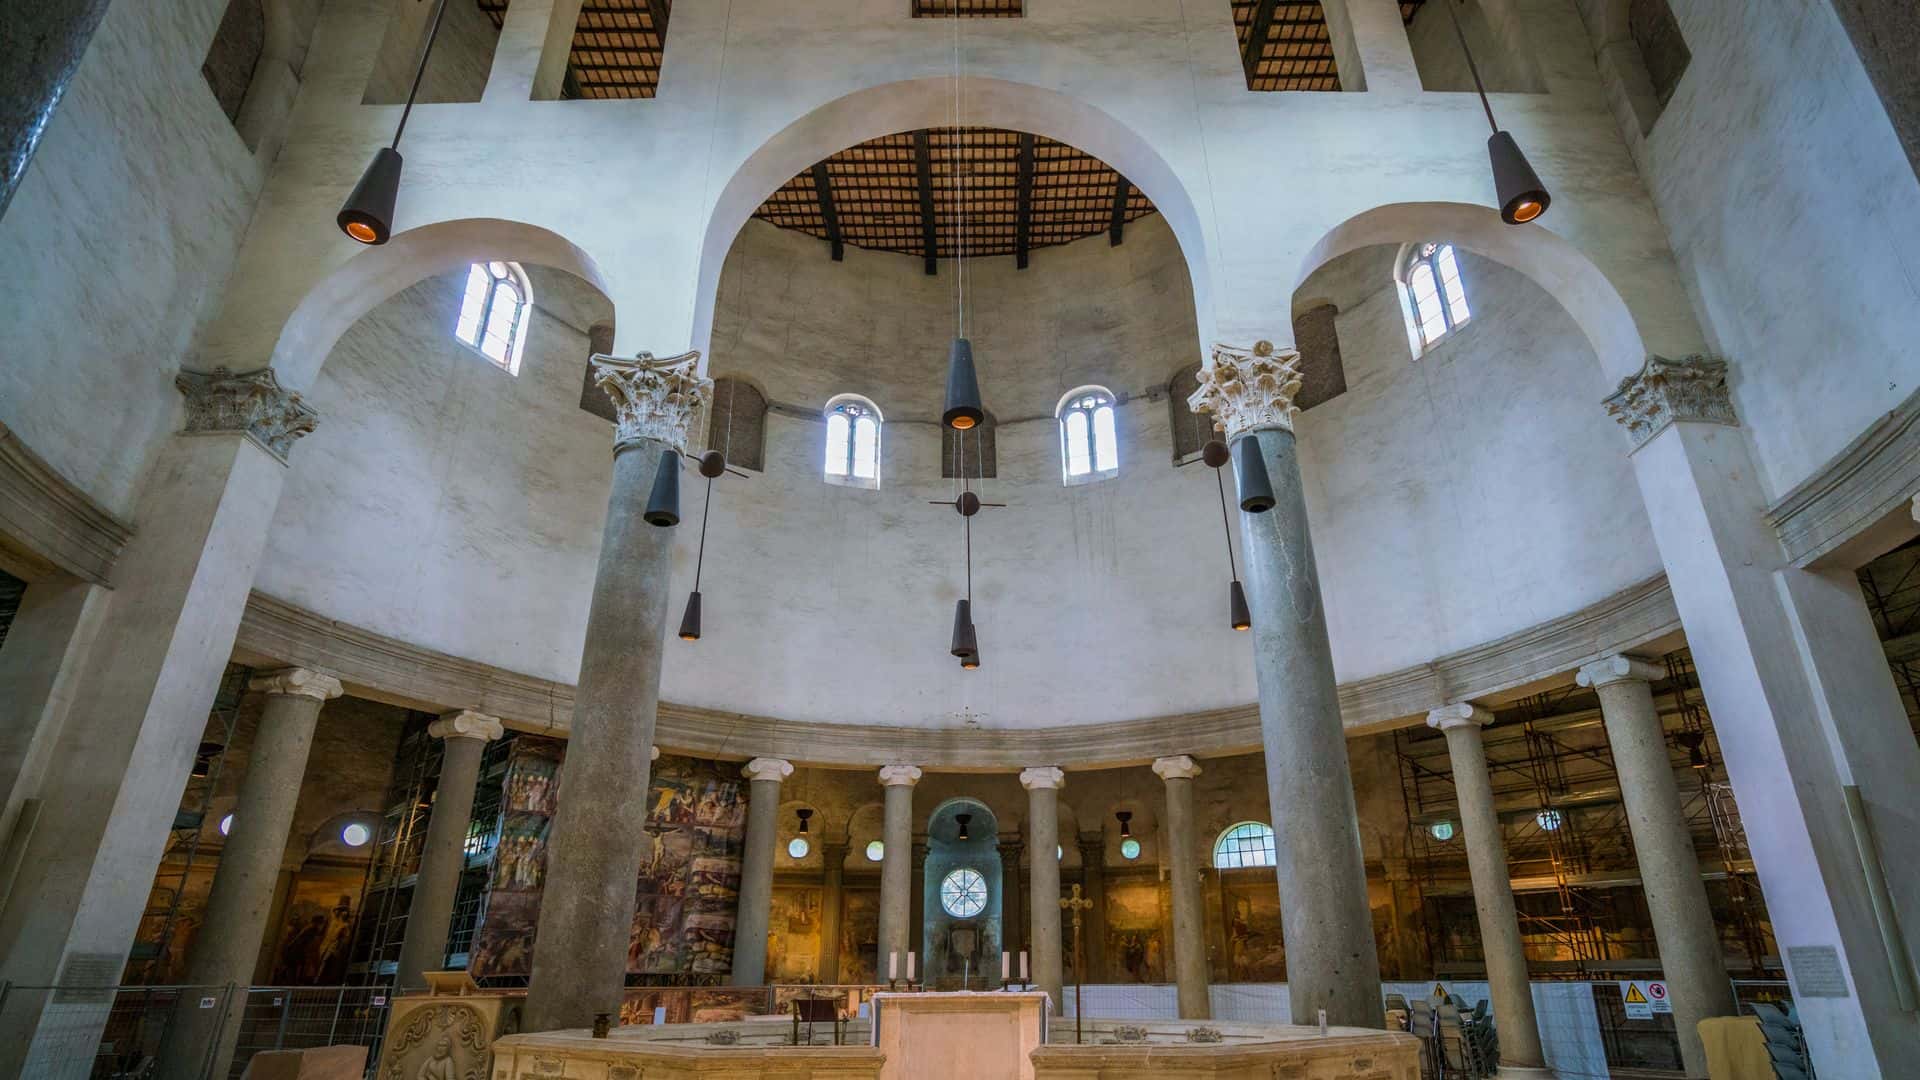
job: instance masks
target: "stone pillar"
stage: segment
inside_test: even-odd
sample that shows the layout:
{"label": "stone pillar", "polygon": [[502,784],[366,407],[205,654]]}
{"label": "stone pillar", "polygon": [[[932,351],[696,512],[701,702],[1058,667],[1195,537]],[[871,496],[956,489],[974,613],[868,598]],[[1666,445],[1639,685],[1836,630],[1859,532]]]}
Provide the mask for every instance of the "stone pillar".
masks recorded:
{"label": "stone pillar", "polygon": [[731,984],[737,986],[760,986],[766,983],[767,938],[770,924],[773,869],[779,831],[778,812],[782,780],[793,772],[793,764],[783,759],[756,758],[748,763],[742,773],[751,779],[751,785],[736,925]]}
{"label": "stone pillar", "polygon": [[1064,785],[1064,771],[1057,767],[1048,766],[1024,769],[1019,780],[1029,793],[1030,911],[1030,969],[1033,985],[1051,995],[1056,1013],[1063,1009],[1063,950],[1061,896],[1058,849],[1058,792]]}
{"label": "stone pillar", "polygon": [[503,728],[498,719],[468,710],[444,715],[429,727],[429,734],[444,740],[443,759],[422,851],[394,983],[396,991],[426,987],[425,972],[442,970],[453,908],[466,864],[466,842],[485,743],[502,736]]}
{"label": "stone pillar", "polygon": [[[39,799],[41,782],[76,692],[76,680],[104,619],[112,593],[104,586],[83,582],[31,582],[24,592],[4,649],[0,649],[0,685],[8,688],[0,707],[0,803],[0,868],[15,866],[14,847],[32,832],[32,819],[16,832],[23,811],[36,819],[38,806],[27,807],[27,799]],[[0,907],[4,907],[11,881],[0,881]]]}
{"label": "stone pillar", "polygon": [[232,825],[224,843],[204,911],[203,929],[193,942],[182,982],[194,986],[236,985],[223,1010],[199,1008],[197,996],[181,1001],[160,1055],[159,1076],[192,1076],[211,1059],[211,1076],[228,1076],[239,1034],[245,999],[265,930],[321,706],[343,692],[336,678],[296,667],[254,678],[250,688],[267,695],[233,811]]}
{"label": "stone pillar", "polygon": [[913,788],[923,774],[918,767],[896,763],[879,769],[879,780],[884,789],[883,854],[881,873],[881,894],[878,924],[878,952],[875,971],[877,981],[886,981],[889,976],[891,957],[898,953],[899,977],[905,978],[906,957],[910,947],[909,923],[913,906],[910,895],[913,855]]}
{"label": "stone pillar", "polygon": [[[1677,360],[1653,356],[1605,402],[1631,438],[1630,458],[1715,727],[1815,1068],[1821,1076],[1907,1076],[1920,1056],[1920,1030],[1903,998],[1894,963],[1913,972],[1920,958],[1920,828],[1920,754],[1855,576],[1848,570],[1810,572],[1793,565],[1768,514],[1768,501],[1728,392],[1726,363],[1698,356]],[[1881,917],[1864,870],[1863,841],[1883,869],[1892,911]],[[1905,956],[1891,958],[1888,936],[1905,929]]]}
{"label": "stone pillar", "polygon": [[1152,767],[1165,783],[1166,813],[1164,833],[1168,841],[1167,861],[1172,895],[1172,954],[1180,1018],[1186,1019],[1207,1019],[1210,1015],[1205,927],[1199,874],[1200,860],[1193,805],[1193,779],[1202,770],[1190,756],[1182,755],[1156,759]]}
{"label": "stone pillar", "polygon": [[1511,885],[1504,838],[1496,811],[1481,729],[1494,720],[1490,711],[1469,703],[1460,703],[1429,711],[1428,724],[1446,735],[1487,972],[1492,1013],[1499,1033],[1501,1077],[1538,1077],[1551,1080],[1553,1073],[1546,1071],[1525,956]]}
{"label": "stone pillar", "polygon": [[1739,1013],[1690,832],[1685,818],[1662,723],[1649,684],[1666,676],[1665,669],[1638,658],[1616,655],[1583,666],[1576,677],[1579,685],[1593,688],[1599,696],[1648,907],[1651,913],[1663,974],[1667,982],[1684,1069],[1691,1078],[1707,1076],[1706,1056],[1696,1025],[1705,1018]]}
{"label": "stone pillar", "polygon": [[1198,411],[1211,413],[1230,441],[1254,439],[1277,501],[1268,512],[1240,516],[1270,806],[1276,839],[1277,879],[1282,923],[1287,929],[1287,962],[1293,1023],[1316,1024],[1322,1008],[1331,1024],[1379,1028],[1385,1022],[1355,800],[1321,594],[1307,520],[1292,423],[1300,377],[1298,352],[1262,341],[1251,350],[1218,345],[1189,403]]}
{"label": "stone pillar", "polygon": [[0,39],[18,45],[0,52],[0,170],[0,216],[4,212],[76,70],[98,25],[108,9],[109,0],[76,0],[72,2],[10,4],[0,11]]}
{"label": "stone pillar", "polygon": [[[162,855],[187,776],[228,661],[285,478],[287,456],[296,440],[315,428],[315,412],[265,369],[240,374],[182,372],[175,382],[185,399],[186,432],[160,444],[132,519],[139,522],[114,567],[112,600],[70,685],[73,696],[39,782],[40,809],[0,920],[0,978],[20,987],[111,981],[121,971],[148,898],[146,885]],[[0,1077],[56,1070],[65,1046],[99,1036],[107,1016],[77,1017],[69,1009],[42,1017],[48,996],[19,990],[0,1003]]]}
{"label": "stone pillar", "polygon": [[820,983],[832,985],[839,982],[842,932],[844,864],[850,847],[845,842],[821,843],[823,874],[820,929],[821,938],[817,979]]}
{"label": "stone pillar", "polygon": [[1082,862],[1083,895],[1093,906],[1083,913],[1083,958],[1085,966],[1080,978],[1087,983],[1103,983],[1107,981],[1107,945],[1105,841],[1103,832],[1080,833],[1077,843]]}
{"label": "stone pillar", "polygon": [[665,450],[685,446],[688,422],[704,407],[712,385],[698,371],[698,352],[659,362],[644,352],[634,361],[595,356],[592,362],[616,409],[613,475],[561,784],[563,791],[588,792],[590,797],[560,799],[549,837],[548,861],[523,1024],[528,1031],[589,1027],[596,1013],[616,1011],[622,998],[636,883],[647,843],[648,792],[669,596],[675,531],[646,524],[642,515]]}
{"label": "stone pillar", "polygon": [[1026,845],[1017,839],[1001,840],[997,846],[1002,866],[1002,949],[1009,953],[1010,979],[1017,982],[1020,977],[1018,954],[1025,948],[1024,919],[1026,910],[1021,885],[1020,859]]}
{"label": "stone pillar", "polygon": [[[909,915],[906,947],[916,955],[918,965],[924,965],[926,958],[926,902],[927,896],[925,869],[928,847],[926,835],[916,833],[911,848],[909,895]],[[924,966],[915,966],[915,978],[925,978]],[[906,974],[907,956],[903,950],[901,961],[903,979]]]}

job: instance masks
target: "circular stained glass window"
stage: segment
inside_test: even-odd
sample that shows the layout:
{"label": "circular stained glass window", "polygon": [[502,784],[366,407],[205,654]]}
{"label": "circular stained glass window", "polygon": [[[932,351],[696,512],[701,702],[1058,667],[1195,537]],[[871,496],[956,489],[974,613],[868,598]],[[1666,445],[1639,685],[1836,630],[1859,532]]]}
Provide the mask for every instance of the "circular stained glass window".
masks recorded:
{"label": "circular stained glass window", "polygon": [[356,848],[364,845],[370,840],[371,832],[366,825],[357,822],[346,825],[343,829],[341,835],[342,842],[347,846]]}
{"label": "circular stained glass window", "polygon": [[1129,837],[1122,840],[1120,847],[1120,851],[1123,857],[1128,860],[1133,860],[1138,858],[1141,852],[1141,845],[1137,839]]}
{"label": "circular stained glass window", "polygon": [[987,900],[987,892],[985,880],[979,871],[963,868],[950,872],[941,883],[940,894],[942,907],[951,915],[957,918],[970,918],[979,914],[984,910]]}
{"label": "circular stained glass window", "polygon": [[797,836],[792,838],[787,846],[787,852],[792,859],[803,859],[810,853],[810,842],[804,837]]}
{"label": "circular stained glass window", "polygon": [[1430,835],[1436,840],[1442,842],[1447,842],[1454,836],[1455,828],[1451,821],[1438,821],[1429,826]]}
{"label": "circular stained glass window", "polygon": [[881,862],[884,857],[884,843],[879,840],[873,840],[865,847],[865,856],[871,862]]}

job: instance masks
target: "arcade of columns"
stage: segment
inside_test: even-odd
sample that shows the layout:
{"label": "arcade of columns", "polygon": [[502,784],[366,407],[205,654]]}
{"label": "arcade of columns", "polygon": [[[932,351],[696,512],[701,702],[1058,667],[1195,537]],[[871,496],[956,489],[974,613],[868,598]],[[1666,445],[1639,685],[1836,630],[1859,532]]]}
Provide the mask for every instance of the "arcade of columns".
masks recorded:
{"label": "arcade of columns", "polygon": [[[598,381],[617,404],[615,466],[570,739],[568,782],[602,794],[594,803],[561,801],[555,818],[526,1015],[528,1030],[586,1027],[622,993],[634,881],[645,852],[645,822],[673,534],[641,521],[647,491],[710,394],[694,353],[660,362],[645,354],[633,362],[595,356]],[[1288,975],[1294,1023],[1380,1026],[1380,982],[1351,780],[1292,430],[1299,355],[1261,343],[1252,350],[1219,347],[1191,404],[1215,417],[1229,440],[1256,439],[1278,502],[1272,511],[1242,518],[1282,923],[1289,928]],[[1581,667],[1577,681],[1599,693],[1688,1067],[1704,1062],[1693,1023],[1735,1009],[1649,685],[1663,674],[1645,661],[1616,654]],[[260,676],[251,687],[267,696],[258,745],[208,903],[209,922],[228,928],[194,951],[190,983],[248,983],[316,719],[341,685],[326,674],[290,668]],[[1524,955],[1480,731],[1492,716],[1468,701],[1432,710],[1427,723],[1446,732],[1505,1069],[1518,1077],[1544,1066]],[[430,730],[447,743],[444,764],[396,982],[404,988],[438,965],[464,860],[462,845],[485,741],[503,734],[498,719],[463,710],[443,716]],[[1152,762],[1164,785],[1164,824],[1172,873],[1172,963],[1181,1017],[1209,1015],[1192,780],[1202,769],[1191,757],[1173,754]],[[744,768],[751,787],[733,979],[740,986],[764,982],[780,786],[795,767],[784,759],[755,758]],[[879,955],[908,952],[914,907],[913,791],[923,769],[900,762],[878,770],[885,803]],[[1032,981],[1059,1001],[1064,973],[1058,862],[1035,857],[1027,884]],[[1042,854],[1058,845],[1058,796],[1068,777],[1060,767],[1040,764],[1019,773],[1029,797],[1025,848]],[[1008,896],[1019,895],[1017,842],[1002,845]],[[188,1052],[212,1036],[189,1022],[175,1052]],[[223,1070],[233,1051],[230,1038],[217,1057]],[[830,895],[840,860],[827,859]]]}

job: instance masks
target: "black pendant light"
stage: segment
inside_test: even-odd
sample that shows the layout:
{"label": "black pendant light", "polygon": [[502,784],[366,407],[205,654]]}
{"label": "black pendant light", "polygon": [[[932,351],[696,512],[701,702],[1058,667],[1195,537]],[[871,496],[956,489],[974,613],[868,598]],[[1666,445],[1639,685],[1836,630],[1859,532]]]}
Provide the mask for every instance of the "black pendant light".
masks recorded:
{"label": "black pendant light", "polygon": [[970,840],[969,825],[973,815],[969,813],[955,814],[955,821],[958,827],[956,840],[961,841],[966,841]]}
{"label": "black pendant light", "polygon": [[809,820],[813,813],[812,809],[803,807],[796,810],[798,821],[798,835],[806,835],[809,831]]}
{"label": "black pendant light", "polygon": [[963,337],[957,337],[951,344],[946,388],[945,407],[941,421],[946,425],[960,431],[973,428],[983,420],[985,414],[978,384],[971,342]]}
{"label": "black pendant light", "polygon": [[678,635],[682,640],[695,641],[701,637],[701,613],[702,597],[700,585],[704,559],[704,547],[710,515],[713,480],[727,471],[723,451],[709,450],[702,454],[699,460],[698,471],[707,481],[707,490],[703,510],[702,524],[696,564],[696,579],[684,612]]}
{"label": "black pendant light", "polygon": [[680,522],[679,501],[680,452],[668,448],[662,454],[643,517],[647,523],[659,527],[675,527]]}
{"label": "black pendant light", "polygon": [[1130,828],[1131,811],[1122,810],[1115,813],[1120,826],[1120,837],[1124,839],[1133,837]]}
{"label": "black pendant light", "polygon": [[[1229,560],[1230,576],[1229,602],[1230,626],[1235,632],[1251,629],[1251,617],[1243,586],[1237,575],[1237,566],[1233,550],[1231,528],[1224,491],[1224,479],[1220,470],[1232,456],[1225,442],[1211,440],[1202,448],[1202,461],[1215,471],[1222,512],[1223,528]],[[1128,835],[1123,817],[1123,836]]]}
{"label": "black pendant light", "polygon": [[1526,224],[1539,218],[1551,205],[1551,196],[1511,135],[1498,127],[1465,34],[1452,0],[1440,0],[1448,11],[1492,132],[1487,144],[1502,220],[1509,224]]}
{"label": "black pendant light", "polygon": [[393,218],[403,163],[397,147],[422,83],[424,75],[447,5],[447,0],[437,0],[437,5],[406,102],[390,146],[380,149],[342,206],[336,218],[337,226],[352,240],[371,247],[385,244],[391,238]]}
{"label": "black pendant light", "polygon": [[1245,512],[1257,514],[1270,510],[1276,502],[1257,435],[1249,434],[1243,436],[1232,446],[1240,508]]}
{"label": "black pendant light", "polygon": [[962,597],[956,603],[950,649],[950,655],[964,659],[977,654],[977,636],[974,625],[971,619],[970,600]]}

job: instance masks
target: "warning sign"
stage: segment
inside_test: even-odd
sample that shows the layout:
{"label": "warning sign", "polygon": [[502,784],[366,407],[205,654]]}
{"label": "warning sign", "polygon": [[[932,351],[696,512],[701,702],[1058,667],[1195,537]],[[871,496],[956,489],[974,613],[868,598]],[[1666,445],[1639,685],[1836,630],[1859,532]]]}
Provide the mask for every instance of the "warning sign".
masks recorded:
{"label": "warning sign", "polygon": [[1620,986],[1626,1018],[1630,1020],[1649,1020],[1659,1013],[1672,1013],[1666,983],[1657,981],[1621,981]]}

